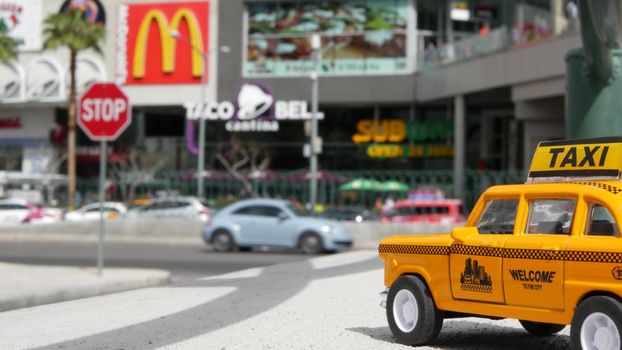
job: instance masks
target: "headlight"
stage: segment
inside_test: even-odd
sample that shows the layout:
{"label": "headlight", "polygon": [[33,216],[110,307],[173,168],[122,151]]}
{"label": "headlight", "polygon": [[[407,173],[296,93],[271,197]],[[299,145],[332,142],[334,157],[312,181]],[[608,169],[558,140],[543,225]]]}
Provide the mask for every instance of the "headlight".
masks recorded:
{"label": "headlight", "polygon": [[337,227],[332,226],[328,225],[325,225],[321,227],[321,231],[325,233],[336,233],[337,231]]}

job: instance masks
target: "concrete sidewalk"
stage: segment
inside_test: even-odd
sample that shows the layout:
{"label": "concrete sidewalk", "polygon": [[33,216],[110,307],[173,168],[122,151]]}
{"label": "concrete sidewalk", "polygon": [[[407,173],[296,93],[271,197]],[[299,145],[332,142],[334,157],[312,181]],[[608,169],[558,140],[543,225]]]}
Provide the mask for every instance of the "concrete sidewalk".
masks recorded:
{"label": "concrete sidewalk", "polygon": [[[379,307],[383,276],[382,264],[375,251],[356,251],[204,278],[173,285],[131,291],[0,313],[0,349],[270,349],[413,349],[396,343],[387,325],[385,310]],[[496,321],[470,318],[446,320],[438,340],[427,349],[569,349],[568,327],[559,336],[533,337],[527,334],[515,320]]]}
{"label": "concrete sidewalk", "polygon": [[96,268],[86,268],[24,265],[20,264],[0,263],[0,311],[4,311],[33,306],[107,294],[134,289],[161,285],[169,282],[170,275],[168,271],[148,269],[105,268],[102,276],[98,276]]}

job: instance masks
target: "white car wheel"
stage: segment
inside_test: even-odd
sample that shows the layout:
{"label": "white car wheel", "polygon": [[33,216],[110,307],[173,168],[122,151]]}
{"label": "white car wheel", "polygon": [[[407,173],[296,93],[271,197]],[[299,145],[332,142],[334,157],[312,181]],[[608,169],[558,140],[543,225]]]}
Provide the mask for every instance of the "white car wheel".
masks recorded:
{"label": "white car wheel", "polygon": [[390,288],[387,297],[387,318],[390,330],[399,342],[406,345],[424,345],[436,339],[441,329],[443,322],[443,313],[437,309],[428,287],[420,278],[413,276],[402,276],[393,283]]}
{"label": "white car wheel", "polygon": [[584,320],[580,332],[582,350],[616,350],[620,349],[620,333],[614,321],[606,314],[600,312],[596,312],[591,314]]}
{"label": "white car wheel", "polygon": [[393,313],[396,324],[401,331],[405,333],[411,332],[417,324],[419,312],[417,302],[412,292],[406,289],[402,289],[397,292],[393,305]]}
{"label": "white car wheel", "polygon": [[581,302],[576,309],[571,326],[571,348],[575,350],[617,350],[621,349],[622,341],[622,303],[613,297],[607,296],[592,296]]}

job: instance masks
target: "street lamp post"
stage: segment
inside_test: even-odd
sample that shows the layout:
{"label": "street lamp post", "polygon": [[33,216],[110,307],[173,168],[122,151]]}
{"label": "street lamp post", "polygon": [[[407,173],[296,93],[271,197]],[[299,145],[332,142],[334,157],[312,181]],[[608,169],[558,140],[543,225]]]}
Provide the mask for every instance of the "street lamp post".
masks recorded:
{"label": "street lamp post", "polygon": [[315,33],[311,35],[311,47],[313,51],[313,71],[311,75],[312,85],[312,106],[310,143],[309,147],[310,153],[310,200],[311,210],[315,211],[317,200],[317,187],[318,181],[317,177],[318,173],[318,152],[317,148],[318,138],[318,123],[317,119],[319,91],[319,64],[321,52],[321,38],[319,34]]}
{"label": "street lamp post", "polygon": [[[205,51],[195,46],[192,42],[182,35],[176,30],[171,30],[170,35],[175,39],[181,41],[190,46],[194,50],[201,54],[203,61],[203,69],[201,79],[201,104],[204,105],[206,97],[207,85],[208,58],[211,53],[219,51],[225,53],[229,52],[229,46],[222,46],[215,50],[211,50]],[[204,171],[205,149],[205,118],[201,117],[199,119],[199,142],[197,160],[197,197],[201,198],[204,194]]]}

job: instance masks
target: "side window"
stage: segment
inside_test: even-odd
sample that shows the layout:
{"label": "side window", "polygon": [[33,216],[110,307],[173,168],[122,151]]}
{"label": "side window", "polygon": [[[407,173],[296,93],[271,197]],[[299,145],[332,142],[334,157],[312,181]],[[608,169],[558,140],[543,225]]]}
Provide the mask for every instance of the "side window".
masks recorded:
{"label": "side window", "polygon": [[177,203],[178,202],[174,201],[166,200],[168,201],[163,201],[159,203],[159,205],[157,209],[173,209],[177,207]]}
{"label": "side window", "polygon": [[281,211],[279,208],[271,206],[263,206],[259,207],[260,211],[259,211],[258,215],[269,217],[278,217]]}
{"label": "side window", "polygon": [[592,236],[612,236],[619,237],[619,233],[616,222],[613,216],[607,208],[597,203],[591,203],[589,211],[589,217],[587,223],[586,234]]}
{"label": "side window", "polygon": [[247,206],[238,209],[233,212],[232,214],[237,215],[257,215],[256,213],[255,206]]}
{"label": "side window", "polygon": [[[94,208],[90,208],[84,212],[92,213],[90,212],[99,212],[99,207],[92,207]],[[116,209],[109,207],[104,207],[103,210],[105,212],[117,211]]]}
{"label": "side window", "polygon": [[174,203],[174,207],[177,208],[183,208],[187,207],[191,205],[191,203],[186,201],[177,201]]}
{"label": "side window", "polygon": [[570,234],[571,226],[576,204],[576,200],[572,199],[542,199],[540,200],[531,200],[529,203],[529,211],[527,233],[552,234]]}
{"label": "side window", "polygon": [[487,203],[481,216],[476,226],[480,234],[512,234],[514,229],[515,222],[519,201],[518,199],[503,199],[501,200],[491,200]]}
{"label": "side window", "polygon": [[233,212],[234,215],[251,215],[267,217],[278,217],[281,211],[281,209],[271,206],[259,205],[257,206],[251,206],[243,207]]}
{"label": "side window", "polygon": [[140,207],[139,211],[152,211],[162,209],[162,202],[157,202],[152,204]]}

